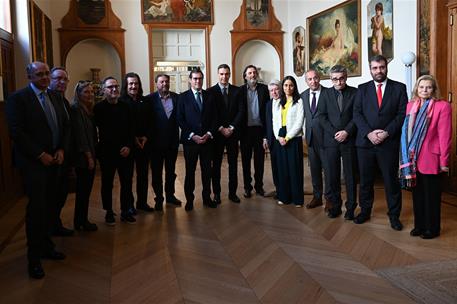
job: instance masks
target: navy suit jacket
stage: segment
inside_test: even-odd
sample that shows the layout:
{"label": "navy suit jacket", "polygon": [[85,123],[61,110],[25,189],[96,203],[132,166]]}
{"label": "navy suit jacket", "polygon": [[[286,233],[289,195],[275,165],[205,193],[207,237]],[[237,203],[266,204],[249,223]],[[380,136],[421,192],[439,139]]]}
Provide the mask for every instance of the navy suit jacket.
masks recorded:
{"label": "navy suit jacket", "polygon": [[317,109],[314,114],[311,111],[309,100],[310,100],[310,89],[305,90],[300,96],[303,102],[303,106],[305,114],[305,138],[308,146],[311,146],[315,144],[321,147],[323,143],[323,130],[319,123],[318,116],[322,97],[327,89],[326,87],[321,86],[321,92],[319,97]]}
{"label": "navy suit jacket", "polygon": [[177,120],[178,102],[178,94],[170,91],[170,95],[173,105],[173,109],[169,119],[167,116],[163,107],[159,93],[157,91],[147,96],[146,109],[148,121],[151,121],[151,128],[147,137],[151,143],[151,148],[154,149],[177,147],[179,146],[179,128]]}
{"label": "navy suit jacket", "polygon": [[390,135],[380,144],[376,146],[380,148],[391,149],[398,153],[398,149],[402,126],[405,116],[407,100],[406,86],[402,83],[388,79],[385,88],[382,101],[381,108],[378,107],[375,83],[371,81],[359,85],[357,93],[355,98],[353,111],[353,118],[358,130],[356,140],[356,147],[370,148],[374,146],[367,137],[367,134],[374,130],[379,129],[387,131]]}
{"label": "navy suit jacket", "polygon": [[[23,167],[34,162],[39,162],[38,157],[44,152],[54,155],[52,132],[43,109],[39,101],[31,87],[29,86],[15,92],[9,96],[6,102],[6,111],[10,134],[14,144],[14,163],[19,167]],[[62,96],[51,91],[47,90],[48,95],[55,110],[60,137],[56,149],[65,149],[69,144],[69,140],[70,123],[65,112]]]}
{"label": "navy suit jacket", "polygon": [[[353,87],[347,86],[342,90],[343,98],[343,110],[340,111],[337,100],[336,90],[333,88],[329,88],[321,93],[319,104],[320,104],[320,108],[318,119],[324,133],[323,138],[323,147],[334,147],[340,145],[354,145],[357,128],[353,120],[353,106],[357,89]],[[344,142],[340,143],[334,139],[335,133],[342,130],[348,131],[348,137]]]}
{"label": "navy suit jacket", "polygon": [[[259,110],[260,118],[262,122],[262,126],[265,127],[265,111],[266,105],[270,98],[269,95],[268,87],[264,84],[258,83],[256,87],[257,93],[258,94]],[[244,85],[240,87],[240,98],[245,108],[246,112],[243,119],[243,127],[247,127],[247,92],[248,88],[247,85]]]}
{"label": "navy suit jacket", "polygon": [[192,139],[189,139],[190,134],[193,133],[196,135],[202,136],[209,132],[214,136],[216,133],[218,128],[217,124],[218,122],[216,104],[213,95],[202,89],[202,94],[203,104],[201,112],[191,89],[179,94],[178,103],[178,108],[177,117],[178,123],[181,129],[181,143],[185,145],[196,144]]}

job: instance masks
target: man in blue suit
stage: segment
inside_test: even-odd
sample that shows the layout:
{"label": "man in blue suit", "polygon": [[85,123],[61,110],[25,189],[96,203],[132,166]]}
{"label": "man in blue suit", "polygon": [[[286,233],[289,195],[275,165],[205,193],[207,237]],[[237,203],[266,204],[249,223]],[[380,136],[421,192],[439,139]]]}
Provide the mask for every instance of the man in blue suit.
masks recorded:
{"label": "man in blue suit", "polygon": [[189,211],[193,210],[194,193],[195,185],[195,172],[198,159],[200,159],[201,178],[203,190],[202,191],[203,205],[212,208],[216,208],[217,204],[211,199],[211,165],[213,138],[213,134],[216,134],[218,122],[216,104],[214,97],[202,88],[204,76],[200,69],[193,69],[189,75],[189,81],[191,88],[179,95],[178,104],[178,123],[181,129],[181,143],[183,143],[186,173],[184,187],[186,199],[185,211]]}
{"label": "man in blue suit", "polygon": [[377,55],[370,59],[370,70],[373,80],[359,85],[354,104],[353,119],[357,127],[356,145],[359,163],[360,181],[360,201],[361,213],[353,220],[357,224],[361,224],[370,219],[374,196],[373,186],[377,163],[383,177],[389,217],[391,226],[394,230],[402,230],[403,226],[399,219],[401,208],[401,191],[398,176],[399,152],[401,129],[406,111],[407,97],[405,85],[387,78],[387,59],[381,55]]}
{"label": "man in blue suit", "polygon": [[163,169],[165,166],[165,196],[167,204],[173,206],[181,206],[182,202],[175,197],[175,181],[176,177],[175,170],[175,164],[177,159],[179,142],[179,128],[177,120],[177,112],[178,94],[170,91],[170,77],[165,74],[158,74],[155,78],[157,91],[147,97],[147,110],[146,112],[147,120],[152,123],[152,127],[150,131],[151,155],[152,186],[156,196],[155,211],[162,211],[164,198],[163,193],[163,184],[162,175]]}

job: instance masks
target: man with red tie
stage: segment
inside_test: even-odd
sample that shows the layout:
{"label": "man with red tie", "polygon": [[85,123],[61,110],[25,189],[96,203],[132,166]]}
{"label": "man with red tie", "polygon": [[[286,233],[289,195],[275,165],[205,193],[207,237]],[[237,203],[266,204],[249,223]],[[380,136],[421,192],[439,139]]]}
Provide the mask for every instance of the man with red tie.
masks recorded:
{"label": "man with red tie", "polygon": [[402,230],[403,226],[399,219],[401,208],[401,191],[398,176],[399,150],[401,129],[405,115],[407,100],[406,85],[387,78],[387,59],[381,55],[377,55],[370,59],[370,70],[373,80],[359,85],[354,104],[353,118],[358,130],[356,140],[360,177],[360,202],[361,212],[354,219],[355,224],[361,224],[370,219],[374,196],[373,184],[375,179],[376,165],[378,166],[383,178],[390,222],[392,228],[397,231]]}

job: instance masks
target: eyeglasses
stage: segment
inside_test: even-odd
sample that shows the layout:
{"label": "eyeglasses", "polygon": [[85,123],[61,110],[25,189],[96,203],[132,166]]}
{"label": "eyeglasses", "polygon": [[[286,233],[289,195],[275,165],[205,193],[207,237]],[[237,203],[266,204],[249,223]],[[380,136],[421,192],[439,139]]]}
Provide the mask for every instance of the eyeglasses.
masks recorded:
{"label": "eyeglasses", "polygon": [[65,82],[69,82],[69,79],[66,77],[62,77],[58,76],[60,77],[51,77],[51,79],[56,80],[60,82],[61,81]]}
{"label": "eyeglasses", "polygon": [[334,77],[336,78],[331,78],[331,81],[336,82],[344,82],[346,81],[346,77],[340,77],[338,78]]}
{"label": "eyeglasses", "polygon": [[50,74],[50,72],[48,71],[41,71],[43,72],[38,72],[33,74],[37,77],[41,77],[40,78],[44,76],[49,76]]}

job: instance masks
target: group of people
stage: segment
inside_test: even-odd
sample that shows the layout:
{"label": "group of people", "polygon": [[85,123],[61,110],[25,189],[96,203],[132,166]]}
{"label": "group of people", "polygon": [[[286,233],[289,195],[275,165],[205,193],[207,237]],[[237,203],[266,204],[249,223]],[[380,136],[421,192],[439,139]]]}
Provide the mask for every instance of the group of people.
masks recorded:
{"label": "group of people", "polygon": [[[297,207],[304,207],[303,135],[308,147],[308,162],[311,174],[313,197],[306,208],[322,206],[325,197],[325,210],[330,219],[342,215],[341,166],[342,159],[346,191],[346,211],[343,218],[361,224],[370,219],[374,196],[373,185],[377,165],[383,177],[391,227],[400,231],[401,192],[400,183],[413,189],[415,225],[410,235],[432,238],[440,234],[440,189],[439,174],[448,170],[451,127],[450,105],[438,98],[438,88],[433,76],[422,76],[415,85],[413,101],[407,105],[406,86],[387,78],[387,60],[378,54],[370,60],[370,70],[373,80],[354,88],[347,85],[347,69],[337,64],[329,71],[333,88],[321,87],[318,73],[312,69],[306,72],[307,90],[300,94],[295,78],[287,75],[281,82],[274,80],[267,85],[258,82],[258,70],[253,64],[243,70],[244,85],[238,87],[230,83],[231,69],[226,63],[217,66],[218,82],[207,90],[203,89],[204,74],[200,69],[193,69],[189,75],[189,89],[179,95],[170,91],[170,77],[164,73],[155,76],[156,92],[144,95],[140,77],[135,73],[127,73],[121,84],[113,76],[102,80],[103,100],[95,105],[94,85],[89,81],[79,81],[75,88],[73,102],[68,102],[64,95],[69,80],[67,71],[61,67],[51,69],[41,61],[28,64],[26,71],[30,84],[9,96],[6,105],[9,128],[14,145],[15,164],[21,169],[29,202],[26,211],[26,231],[28,251],[28,273],[33,278],[42,278],[45,274],[40,262],[42,258],[61,260],[66,255],[56,250],[50,235],[69,236],[74,231],[64,227],[59,217],[68,193],[68,177],[73,167],[76,174],[74,230],[97,231],[97,225],[88,219],[89,200],[98,159],[101,175],[101,196],[107,226],[116,224],[113,206],[113,184],[116,171],[120,182],[120,220],[134,225],[137,211],[163,211],[164,203],[178,208],[182,203],[175,195],[175,166],[180,142],[183,146],[185,165],[185,209],[188,213],[194,209],[195,171],[199,160],[201,170],[202,202],[205,207],[216,208],[221,202],[221,167],[226,150],[228,165],[228,199],[234,203],[241,203],[238,194],[238,155],[241,150],[244,198],[249,199],[254,192],[260,196],[275,196],[279,205],[293,204]],[[263,185],[265,151],[270,151],[273,182],[276,191],[266,195]],[[148,205],[149,167],[156,205]],[[357,203],[357,175],[360,180],[360,213],[355,217]],[[132,187],[136,171],[136,204]],[[254,164],[253,177],[251,171],[252,159]],[[399,181],[399,159],[401,176]]]}

